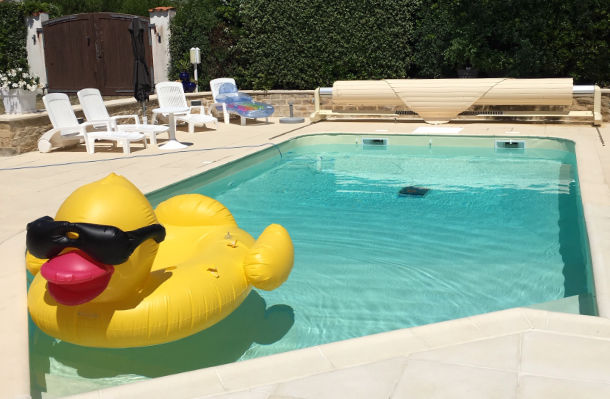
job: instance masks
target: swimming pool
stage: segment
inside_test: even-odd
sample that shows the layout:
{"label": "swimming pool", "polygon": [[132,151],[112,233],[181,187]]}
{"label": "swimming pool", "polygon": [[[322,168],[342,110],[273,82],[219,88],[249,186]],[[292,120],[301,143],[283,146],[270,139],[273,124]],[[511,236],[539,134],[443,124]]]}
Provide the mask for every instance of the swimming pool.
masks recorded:
{"label": "swimming pool", "polygon": [[[296,254],[295,267],[289,281],[275,292],[253,292],[243,305],[223,322],[193,337],[157,347],[120,350],[83,348],[59,342],[30,327],[33,392],[45,391],[58,396],[150,377],[155,377],[393,329],[419,325],[512,307],[539,304],[561,310],[589,314],[595,313],[588,247],[582,215],[573,147],[569,141],[525,138],[525,149],[494,138],[395,136],[374,138],[363,144],[363,136],[323,135],[296,139],[204,175],[168,187],[148,196],[153,204],[182,192],[198,192],[215,197],[231,210],[240,226],[256,236],[271,222],[283,224],[292,235]],[[429,189],[425,196],[398,196],[399,190],[410,185]]]}

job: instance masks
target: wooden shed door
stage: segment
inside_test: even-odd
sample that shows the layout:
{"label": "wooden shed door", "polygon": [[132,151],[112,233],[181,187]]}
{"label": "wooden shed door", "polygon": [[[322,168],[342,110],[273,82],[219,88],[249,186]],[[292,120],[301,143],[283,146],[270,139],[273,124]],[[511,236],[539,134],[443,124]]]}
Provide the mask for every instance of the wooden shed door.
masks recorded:
{"label": "wooden shed door", "polygon": [[[58,92],[73,93],[83,88],[98,88],[103,95],[110,96],[133,95],[133,74],[134,60],[130,33],[128,29],[131,21],[136,16],[113,13],[91,13],[89,14],[79,14],[53,19],[43,23],[44,47],[49,92]],[[147,61],[153,77],[152,54],[149,28],[145,32]],[[148,19],[139,17],[148,26]]]}

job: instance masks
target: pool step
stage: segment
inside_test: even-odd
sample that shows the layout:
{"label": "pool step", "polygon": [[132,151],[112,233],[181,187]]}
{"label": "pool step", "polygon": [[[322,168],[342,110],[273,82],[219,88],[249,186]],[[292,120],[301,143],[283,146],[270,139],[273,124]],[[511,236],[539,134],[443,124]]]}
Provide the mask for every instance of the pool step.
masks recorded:
{"label": "pool step", "polygon": [[556,312],[575,314],[593,315],[597,315],[594,297],[590,294],[584,294],[582,295],[578,295],[567,297],[552,301],[526,306],[526,308]]}

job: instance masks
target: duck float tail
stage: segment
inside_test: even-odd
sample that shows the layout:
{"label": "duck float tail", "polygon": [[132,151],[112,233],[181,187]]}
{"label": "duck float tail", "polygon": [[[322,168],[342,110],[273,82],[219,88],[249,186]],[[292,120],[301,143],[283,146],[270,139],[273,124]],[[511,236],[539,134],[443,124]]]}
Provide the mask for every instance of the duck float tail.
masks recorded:
{"label": "duck float tail", "polygon": [[153,345],[173,341],[201,331],[220,321],[238,307],[249,294],[252,286],[266,290],[277,289],[288,277],[293,266],[294,250],[289,234],[282,226],[275,224],[268,226],[256,241],[246,232],[240,229],[228,209],[214,199],[198,194],[179,195],[162,202],[154,211],[142,193],[125,178],[112,174],[105,178],[79,188],[64,201],[54,219],[47,216],[28,223],[26,265],[34,277],[28,292],[28,308],[34,322],[47,334],[74,344],[98,347],[129,347]]}

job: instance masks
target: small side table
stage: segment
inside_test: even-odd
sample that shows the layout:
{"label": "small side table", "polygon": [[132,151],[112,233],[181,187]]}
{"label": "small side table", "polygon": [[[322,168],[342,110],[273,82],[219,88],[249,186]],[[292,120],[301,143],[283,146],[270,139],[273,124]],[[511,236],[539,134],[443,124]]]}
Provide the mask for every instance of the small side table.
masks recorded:
{"label": "small side table", "polygon": [[169,119],[169,141],[159,147],[160,149],[165,150],[170,150],[186,148],[188,146],[177,141],[175,134],[176,126],[175,118],[175,114],[185,113],[189,111],[189,108],[177,107],[162,107],[153,109],[153,113],[167,114]]}

